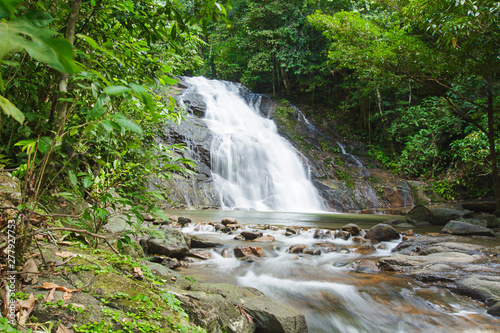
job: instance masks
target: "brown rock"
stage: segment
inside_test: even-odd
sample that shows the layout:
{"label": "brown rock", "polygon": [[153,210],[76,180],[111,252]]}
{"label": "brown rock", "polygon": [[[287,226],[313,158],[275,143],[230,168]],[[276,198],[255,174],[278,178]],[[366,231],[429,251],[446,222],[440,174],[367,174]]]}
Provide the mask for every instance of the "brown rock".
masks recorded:
{"label": "brown rock", "polygon": [[364,238],[366,239],[370,239],[373,243],[384,241],[388,241],[392,240],[399,239],[400,237],[399,233],[391,226],[386,224],[377,224],[369,230],[366,234]]}
{"label": "brown rock", "polygon": [[235,248],[234,247],[233,253],[234,251],[234,255],[238,258],[251,257],[253,256],[258,257],[264,257],[264,253],[263,255],[262,250],[260,247],[254,247],[240,246]]}
{"label": "brown rock", "polygon": [[349,223],[341,228],[341,230],[349,232],[352,236],[356,236],[360,234],[361,230],[362,229],[355,224],[351,223]]}
{"label": "brown rock", "polygon": [[307,247],[306,245],[298,244],[294,245],[293,245],[288,249],[288,253],[295,253],[293,254],[303,253],[303,252]]}
{"label": "brown rock", "polygon": [[230,225],[228,224],[234,225],[238,224],[237,220],[234,218],[226,218],[222,219],[221,223],[225,226]]}
{"label": "brown rock", "polygon": [[242,236],[247,240],[253,240],[258,238],[264,235],[263,234],[262,232],[255,232],[243,231],[239,234]]}
{"label": "brown rock", "polygon": [[376,248],[370,243],[365,243],[355,249],[355,253],[356,252],[363,254],[370,254],[376,252]]}
{"label": "brown rock", "polygon": [[271,235],[264,235],[262,236],[257,238],[252,241],[257,242],[271,242],[275,241],[275,237],[274,237]]}

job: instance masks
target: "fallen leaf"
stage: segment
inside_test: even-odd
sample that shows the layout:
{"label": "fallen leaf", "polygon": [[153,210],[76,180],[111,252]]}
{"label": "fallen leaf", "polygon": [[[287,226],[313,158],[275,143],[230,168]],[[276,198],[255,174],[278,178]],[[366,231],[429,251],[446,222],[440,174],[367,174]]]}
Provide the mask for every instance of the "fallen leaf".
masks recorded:
{"label": "fallen leaf", "polygon": [[21,276],[23,280],[27,283],[29,283],[34,284],[38,282],[38,277],[37,273],[39,273],[39,271],[36,264],[33,259],[29,259],[25,264],[23,268]]}
{"label": "fallen leaf", "polygon": [[60,323],[58,326],[56,333],[73,333],[73,330],[70,328],[65,327],[64,325]]}
{"label": "fallen leaf", "polygon": [[65,287],[49,282],[43,282],[42,286],[36,287],[35,288],[49,289],[53,289],[54,288],[61,291],[68,292],[72,292],[81,291],[82,289],[83,288],[77,289],[69,288]]}
{"label": "fallen leaf", "polygon": [[68,300],[71,299],[72,295],[72,293],[70,292],[65,292],[62,297],[64,300]]}
{"label": "fallen leaf", "polygon": [[47,294],[44,298],[45,302],[49,302],[53,300],[54,298],[54,293],[56,289],[57,288],[52,288]]}
{"label": "fallen leaf", "polygon": [[66,251],[62,251],[60,252],[55,252],[55,255],[59,256],[63,258],[71,257],[75,257],[76,255],[77,254],[70,252]]}
{"label": "fallen leaf", "polygon": [[138,274],[141,278],[144,278],[144,275],[140,267],[134,267],[134,273]]}
{"label": "fallen leaf", "polygon": [[29,296],[28,300],[18,300],[18,303],[21,308],[26,309],[32,309],[36,300],[36,298],[32,292]]}

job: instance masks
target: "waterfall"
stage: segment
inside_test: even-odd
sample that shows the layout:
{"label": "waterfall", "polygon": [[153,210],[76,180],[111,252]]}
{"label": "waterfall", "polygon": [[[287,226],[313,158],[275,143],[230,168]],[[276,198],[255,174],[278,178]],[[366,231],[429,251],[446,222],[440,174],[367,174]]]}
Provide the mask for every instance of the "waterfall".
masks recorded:
{"label": "waterfall", "polygon": [[279,211],[302,212],[324,211],[323,203],[310,179],[309,174],[292,145],[279,135],[274,121],[261,116],[258,107],[260,103],[259,98],[250,104],[240,95],[244,90],[240,84],[197,77],[183,79],[189,85],[187,93],[201,95],[206,105],[204,120],[214,135],[211,147],[211,169],[215,187],[219,194],[222,208],[264,211]]}

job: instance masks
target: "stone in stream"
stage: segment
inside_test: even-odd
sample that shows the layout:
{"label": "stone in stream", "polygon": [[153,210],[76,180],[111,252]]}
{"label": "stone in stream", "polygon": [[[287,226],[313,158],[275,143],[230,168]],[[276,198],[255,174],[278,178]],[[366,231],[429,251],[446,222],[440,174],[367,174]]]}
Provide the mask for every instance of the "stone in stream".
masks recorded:
{"label": "stone in stream", "polygon": [[376,249],[371,242],[366,242],[368,243],[364,243],[355,249],[355,253],[356,252],[366,255],[376,252]]}
{"label": "stone in stream", "polygon": [[378,267],[376,262],[372,260],[369,260],[363,259],[354,265],[354,270],[355,268],[356,272],[363,273],[377,273],[381,271]]}
{"label": "stone in stream", "polygon": [[490,315],[500,316],[500,276],[486,276],[477,274],[455,282],[458,291],[463,294],[486,303],[487,311]]}
{"label": "stone in stream", "polygon": [[225,218],[224,219],[223,218],[221,222],[224,226],[233,225],[237,225],[238,223],[236,219],[234,218]]}
{"label": "stone in stream", "polygon": [[190,243],[190,248],[206,248],[221,247],[224,245],[223,244],[215,242],[200,238],[200,237],[192,235],[190,235],[191,242]]}
{"label": "stone in stream", "polygon": [[189,218],[185,217],[180,217],[177,219],[177,223],[181,225],[183,227],[188,224],[192,222],[193,221]]}
{"label": "stone in stream", "polygon": [[375,243],[383,241],[387,241],[399,239],[400,237],[399,233],[391,226],[386,224],[377,224],[367,231],[366,235],[363,238],[368,239]]}
{"label": "stone in stream", "polygon": [[239,234],[245,238],[245,240],[253,240],[263,236],[263,233],[261,232],[255,232],[243,231]]}
{"label": "stone in stream", "polygon": [[313,245],[316,247],[318,247],[327,252],[336,252],[338,249],[334,244],[330,243],[317,243]]}
{"label": "stone in stream", "polygon": [[273,242],[275,241],[275,237],[271,235],[264,235],[262,236],[252,240],[254,242]]}
{"label": "stone in stream", "polygon": [[458,210],[450,208],[435,208],[431,210],[432,214],[432,218],[429,222],[433,225],[438,225],[443,226],[450,221],[465,217],[471,214],[473,211],[465,210]]}
{"label": "stone in stream", "polygon": [[355,224],[351,223],[349,223],[341,228],[341,230],[346,231],[347,231],[353,236],[357,236],[360,234],[361,230],[361,228]]}
{"label": "stone in stream", "polygon": [[307,248],[303,250],[303,254],[312,255],[321,255],[321,250],[319,249],[309,248]]}
{"label": "stone in stream", "polygon": [[419,224],[423,222],[427,222],[430,223],[432,219],[433,216],[432,211],[423,205],[416,205],[407,213],[406,218],[408,222],[415,224]]}
{"label": "stone in stream", "polygon": [[239,258],[252,257],[264,257],[264,255],[261,248],[260,247],[246,246],[239,246],[234,248],[233,252],[235,256],[235,257]]}
{"label": "stone in stream", "polygon": [[443,228],[441,233],[445,233],[455,235],[472,236],[470,235],[486,236],[495,237],[494,232],[490,229],[473,224],[464,222],[456,221],[449,221]]}
{"label": "stone in stream", "polygon": [[303,252],[307,247],[306,245],[298,244],[294,245],[293,245],[288,249],[288,253],[295,253],[293,254],[303,253]]}
{"label": "stone in stream", "polygon": [[350,232],[341,230],[342,231],[337,231],[335,234],[335,238],[339,238],[344,240],[348,240],[350,238],[351,234]]}

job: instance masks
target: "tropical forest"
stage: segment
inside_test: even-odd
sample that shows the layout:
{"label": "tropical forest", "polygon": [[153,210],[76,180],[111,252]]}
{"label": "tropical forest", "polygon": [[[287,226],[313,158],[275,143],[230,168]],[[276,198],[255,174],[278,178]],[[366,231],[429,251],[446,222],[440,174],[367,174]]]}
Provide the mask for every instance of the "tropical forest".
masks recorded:
{"label": "tropical forest", "polygon": [[489,0],[0,0],[0,332],[123,332],[294,333],[375,332],[496,332],[500,323],[500,2]]}

